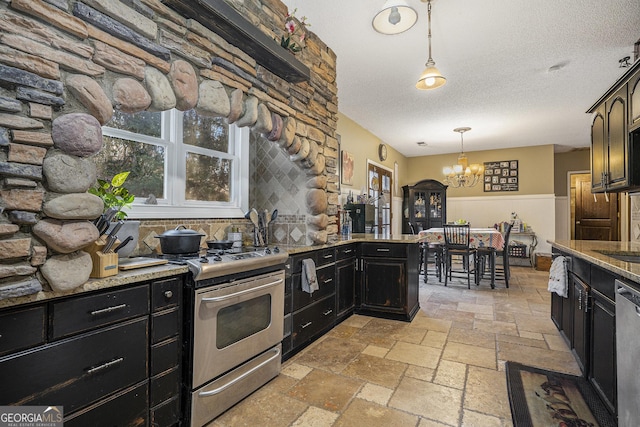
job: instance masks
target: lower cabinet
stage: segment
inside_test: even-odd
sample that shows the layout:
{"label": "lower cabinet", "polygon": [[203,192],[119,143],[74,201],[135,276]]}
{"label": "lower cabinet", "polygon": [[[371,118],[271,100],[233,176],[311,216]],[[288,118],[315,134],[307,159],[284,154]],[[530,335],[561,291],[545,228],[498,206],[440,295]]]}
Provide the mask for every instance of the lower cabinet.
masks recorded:
{"label": "lower cabinet", "polygon": [[336,315],[338,321],[344,320],[353,313],[355,302],[355,283],[356,277],[355,273],[356,249],[356,245],[346,245],[336,248],[336,262]]}
{"label": "lower cabinet", "polygon": [[615,275],[597,266],[576,257],[567,255],[555,249],[554,254],[568,256],[572,261],[568,264],[569,274],[568,298],[563,298],[554,293],[551,296],[551,318],[569,344],[585,376],[591,383],[609,411],[613,414],[617,412],[615,320]]}
{"label": "lower cabinet", "polygon": [[[0,391],[0,405],[63,405],[66,426],[85,426],[142,425],[167,426],[177,425],[180,419],[181,345],[181,299],[183,277],[172,278],[61,298],[25,307],[10,308],[0,311],[0,378],[4,379]],[[16,320],[25,322],[27,329],[26,340],[13,333],[22,327]]]}
{"label": "lower cabinet", "polygon": [[418,278],[419,248],[418,244],[396,243],[361,243],[360,248],[359,282],[356,313],[366,314],[400,320],[411,321],[419,309],[418,298]]}

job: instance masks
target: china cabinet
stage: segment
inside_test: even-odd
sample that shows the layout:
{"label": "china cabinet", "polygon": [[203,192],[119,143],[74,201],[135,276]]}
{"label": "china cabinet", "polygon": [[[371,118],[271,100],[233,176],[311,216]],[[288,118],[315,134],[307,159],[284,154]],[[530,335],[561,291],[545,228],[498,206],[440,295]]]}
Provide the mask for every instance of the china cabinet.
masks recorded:
{"label": "china cabinet", "polygon": [[[416,233],[421,230],[436,227],[442,227],[446,220],[446,192],[447,186],[435,180],[428,179],[420,181],[413,185],[408,185],[403,187],[403,217],[402,228],[403,234],[409,234]],[[411,230],[410,224],[414,224],[415,230]]]}

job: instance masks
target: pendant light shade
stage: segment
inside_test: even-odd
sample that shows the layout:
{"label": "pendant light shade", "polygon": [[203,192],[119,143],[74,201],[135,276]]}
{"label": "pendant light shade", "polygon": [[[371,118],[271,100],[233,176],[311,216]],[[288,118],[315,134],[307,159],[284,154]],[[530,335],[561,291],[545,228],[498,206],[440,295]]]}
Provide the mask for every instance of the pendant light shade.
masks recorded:
{"label": "pendant light shade", "polygon": [[422,90],[434,89],[443,86],[446,82],[446,80],[435,66],[435,61],[433,61],[431,53],[431,0],[422,0],[423,2],[427,1],[428,19],[428,42],[429,56],[427,61],[425,70],[422,73],[416,84],[416,88]]}
{"label": "pendant light shade", "polygon": [[417,83],[416,84],[416,88],[422,90],[434,89],[444,85],[446,82],[446,78],[442,76],[439,70],[435,66],[435,62],[431,59],[425,64],[426,68],[422,73]]}
{"label": "pendant light shade", "polygon": [[373,19],[372,24],[373,28],[380,33],[389,35],[401,33],[411,28],[417,22],[417,12],[403,0],[387,0],[380,11],[376,15]]}

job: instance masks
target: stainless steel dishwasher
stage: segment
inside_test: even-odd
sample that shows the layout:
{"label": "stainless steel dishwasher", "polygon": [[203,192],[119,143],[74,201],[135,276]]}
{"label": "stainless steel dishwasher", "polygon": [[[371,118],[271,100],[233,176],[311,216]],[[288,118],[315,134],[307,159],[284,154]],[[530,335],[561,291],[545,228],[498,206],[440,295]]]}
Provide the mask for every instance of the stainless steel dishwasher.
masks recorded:
{"label": "stainless steel dishwasher", "polygon": [[616,280],[616,343],[617,365],[617,390],[618,412],[618,426],[640,426],[640,407],[637,402],[640,395],[640,377],[637,372],[640,359],[640,289]]}

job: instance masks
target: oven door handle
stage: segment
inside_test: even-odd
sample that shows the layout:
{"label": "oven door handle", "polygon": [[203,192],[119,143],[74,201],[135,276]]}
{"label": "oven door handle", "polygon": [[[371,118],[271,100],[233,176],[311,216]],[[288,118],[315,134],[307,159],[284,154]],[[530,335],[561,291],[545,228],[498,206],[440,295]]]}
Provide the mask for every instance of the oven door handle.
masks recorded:
{"label": "oven door handle", "polygon": [[279,284],[283,282],[283,279],[277,279],[279,280],[269,283],[256,287],[237,292],[232,294],[219,297],[202,298],[201,303],[211,303],[220,302],[235,298],[242,295],[255,292],[256,291],[272,287]]}
{"label": "oven door handle", "polygon": [[204,391],[198,393],[198,396],[202,397],[206,397],[218,394],[222,392],[234,384],[250,375],[272,361],[280,356],[280,348],[274,348],[275,354],[268,359],[262,362],[248,371],[242,374],[225,384],[219,387],[212,390]]}

